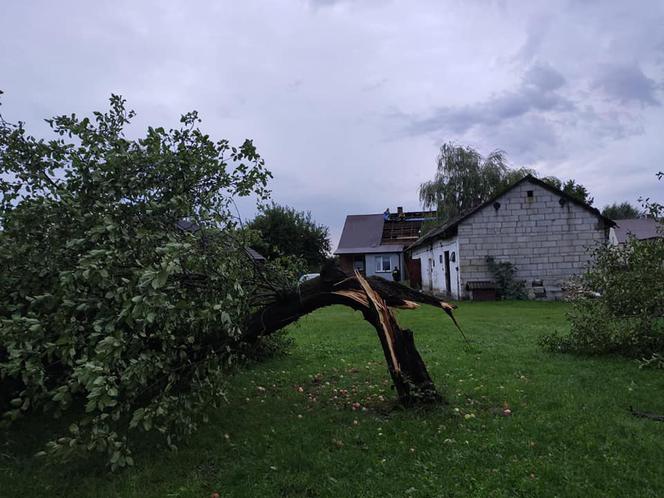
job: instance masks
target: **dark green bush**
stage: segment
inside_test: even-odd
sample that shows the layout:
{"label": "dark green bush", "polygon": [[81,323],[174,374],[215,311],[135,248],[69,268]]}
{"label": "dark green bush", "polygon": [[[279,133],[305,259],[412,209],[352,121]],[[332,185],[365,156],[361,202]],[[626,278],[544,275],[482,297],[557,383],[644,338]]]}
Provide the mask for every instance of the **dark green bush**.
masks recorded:
{"label": "dark green bush", "polygon": [[494,257],[490,256],[486,256],[486,260],[489,270],[493,276],[496,284],[497,297],[501,299],[518,300],[527,299],[527,293],[525,289],[525,282],[521,280],[516,279],[517,268],[513,263],[505,261],[501,262],[496,262]]}

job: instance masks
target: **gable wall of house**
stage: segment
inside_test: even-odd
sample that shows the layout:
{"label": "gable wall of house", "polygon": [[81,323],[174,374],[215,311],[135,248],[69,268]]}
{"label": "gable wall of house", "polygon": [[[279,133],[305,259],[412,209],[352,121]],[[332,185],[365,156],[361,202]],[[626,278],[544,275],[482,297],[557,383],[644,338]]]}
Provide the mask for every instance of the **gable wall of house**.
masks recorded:
{"label": "gable wall of house", "polygon": [[[460,275],[461,292],[466,295],[465,286],[468,281],[494,280],[487,267],[486,255],[494,256],[497,261],[508,261],[518,266],[517,278],[525,280],[528,289],[534,279],[542,279],[549,298],[559,297],[562,281],[585,270],[590,262],[590,255],[586,249],[607,241],[607,231],[599,218],[587,210],[570,202],[561,205],[559,196],[535,184],[524,182],[497,199],[500,204],[498,211],[490,204],[459,224],[458,229],[458,239],[459,247],[458,260]],[[534,193],[531,201],[527,196],[528,190]]]}

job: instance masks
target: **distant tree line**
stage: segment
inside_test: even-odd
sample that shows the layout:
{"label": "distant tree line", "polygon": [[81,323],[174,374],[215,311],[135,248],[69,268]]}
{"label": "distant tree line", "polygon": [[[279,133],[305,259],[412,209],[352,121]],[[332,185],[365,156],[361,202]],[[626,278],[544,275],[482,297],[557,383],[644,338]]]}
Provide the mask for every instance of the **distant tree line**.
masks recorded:
{"label": "distant tree line", "polygon": [[635,219],[644,215],[639,209],[628,202],[623,202],[621,203],[615,203],[605,206],[602,211],[603,215],[613,220],[622,219]]}

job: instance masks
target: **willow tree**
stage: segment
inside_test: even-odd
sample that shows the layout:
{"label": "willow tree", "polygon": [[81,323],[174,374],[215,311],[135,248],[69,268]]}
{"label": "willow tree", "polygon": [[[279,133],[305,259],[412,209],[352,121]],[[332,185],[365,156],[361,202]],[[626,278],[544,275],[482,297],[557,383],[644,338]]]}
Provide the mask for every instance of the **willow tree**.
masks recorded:
{"label": "willow tree", "polygon": [[496,193],[505,183],[509,170],[504,151],[497,150],[484,157],[477,151],[470,147],[457,145],[453,143],[446,143],[441,146],[437,160],[437,169],[433,179],[420,185],[419,196],[424,207],[437,209],[439,218],[446,220],[455,216],[482,203]]}
{"label": "willow tree", "polygon": [[333,266],[325,268],[320,278],[299,286],[282,267],[256,265],[247,250],[250,231],[239,229],[234,204],[238,197],[252,197],[260,207],[270,196],[266,185],[271,175],[249,139],[234,147],[226,140],[213,140],[199,128],[196,112],[183,115],[179,129],[149,128],[141,139],[129,139],[124,132],[134,115],[119,96],[112,96],[109,110],[84,119],[71,114],[47,120],[56,136],[48,141],[30,136],[21,122],[13,124],[0,118],[0,390],[0,412],[6,425],[36,410],[56,417],[66,413],[71,426],[63,433],[51,433],[45,452],[63,457],[97,451],[105,454],[113,468],[132,464],[131,443],[138,432],[156,432],[170,445],[193,431],[205,416],[205,410],[222,402],[229,369],[242,352],[309,311],[331,304],[343,304],[359,310],[377,328],[400,399],[406,404],[440,399],[413,342],[412,333],[399,328],[389,306],[413,307],[416,300],[449,308],[426,296],[357,275],[344,275]]}
{"label": "willow tree", "polygon": [[[433,179],[421,184],[419,188],[419,197],[425,209],[436,209],[439,220],[444,222],[483,203],[507,188],[512,184],[528,175],[538,176],[537,171],[527,168],[509,168],[505,152],[496,149],[485,157],[471,147],[458,145],[450,142],[442,145],[438,154],[436,171]],[[593,200],[587,188],[572,179],[565,181],[553,176],[542,177],[542,180],[583,202],[592,204]]]}

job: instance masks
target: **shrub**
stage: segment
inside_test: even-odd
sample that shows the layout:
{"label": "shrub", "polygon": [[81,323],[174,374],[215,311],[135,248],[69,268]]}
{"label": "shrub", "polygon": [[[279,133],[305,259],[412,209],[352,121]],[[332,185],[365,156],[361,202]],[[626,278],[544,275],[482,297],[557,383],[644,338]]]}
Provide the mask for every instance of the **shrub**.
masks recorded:
{"label": "shrub", "polygon": [[639,240],[632,238],[622,245],[603,247],[595,250],[593,267],[581,280],[584,291],[576,294],[580,297],[572,302],[572,308],[568,315],[571,326],[570,332],[567,336],[551,335],[543,338],[542,344],[550,349],[591,354],[617,353],[631,357],[640,357],[664,352],[664,264],[664,239]]}
{"label": "shrub", "polygon": [[527,295],[525,288],[525,281],[515,279],[517,268],[513,263],[505,261],[501,262],[496,262],[494,257],[490,256],[486,256],[486,260],[488,267],[496,282],[497,297],[500,299],[526,299]]}
{"label": "shrub", "polygon": [[22,123],[14,125],[0,119],[0,350],[0,392],[7,403],[0,408],[6,424],[36,409],[58,416],[66,413],[71,423],[67,434],[52,434],[45,452],[65,457],[88,452],[103,452],[113,468],[132,464],[130,442],[138,432],[157,432],[169,446],[195,429],[203,417],[202,410],[223,400],[223,382],[227,368],[244,349],[241,329],[250,310],[257,272],[244,247],[250,242],[236,226],[233,207],[234,197],[254,196],[259,204],[268,199],[267,181],[270,175],[250,140],[234,148],[226,140],[214,141],[197,128],[198,118],[195,112],[182,116],[180,129],[149,128],[141,140],[127,140],[123,131],[133,116],[121,98],[113,95],[108,113],[94,113],[94,119],[61,116],[48,121],[57,137],[49,142],[28,136]]}

